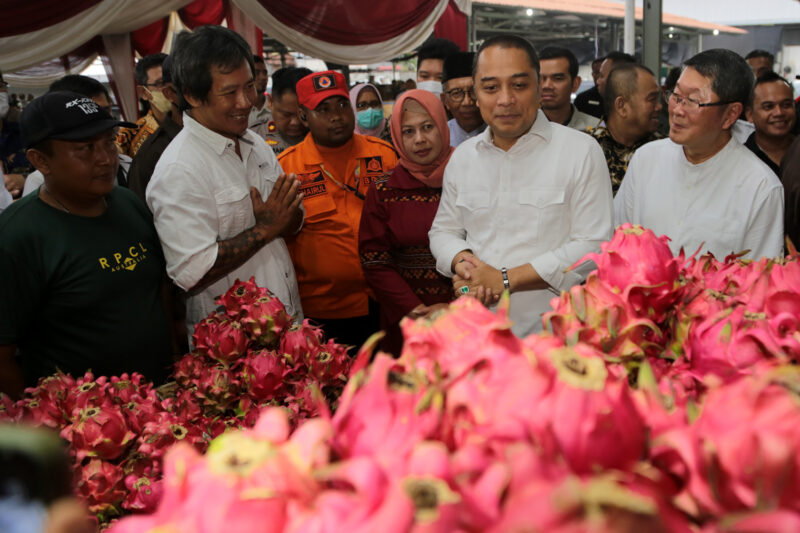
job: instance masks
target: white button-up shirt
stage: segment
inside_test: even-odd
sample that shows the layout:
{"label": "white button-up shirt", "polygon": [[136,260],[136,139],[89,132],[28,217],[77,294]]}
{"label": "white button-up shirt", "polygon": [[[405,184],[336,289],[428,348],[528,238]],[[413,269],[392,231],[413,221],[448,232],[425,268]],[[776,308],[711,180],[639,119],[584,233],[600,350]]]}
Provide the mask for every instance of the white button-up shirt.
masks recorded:
{"label": "white button-up shirt", "polygon": [[730,253],[750,250],[749,258],[772,257],[782,254],[783,236],[783,189],[781,183],[770,169],[742,144],[732,139],[715,155],[702,163],[694,164],[687,160],[681,146],[668,139],[647,143],[634,153],[614,202],[616,224],[630,222],[652,229],[656,235],[668,235],[670,247],[676,255],[682,246],[688,256],[701,248],[721,260]]}
{"label": "white button-up shirt", "polygon": [[[256,225],[249,188],[256,187],[265,201],[282,171],[275,156],[262,139],[248,129],[239,140],[241,158],[236,154],[234,141],[210,130],[184,114],[184,126],[159,159],[146,192],[147,203],[152,212],[167,263],[167,272],[177,285],[186,290],[195,286],[216,262],[219,241],[229,239]],[[194,325],[216,307],[214,301],[238,279],[244,281],[254,276],[257,283],[273,292],[284,304],[288,312],[302,319],[302,312],[295,274],[287,248],[282,238],[277,238],[262,247],[247,261],[187,301],[187,324]]]}
{"label": "white button-up shirt", "polygon": [[486,123],[482,124],[470,132],[466,132],[458,123],[455,118],[448,120],[448,128],[450,132],[450,146],[456,147],[465,141],[482,133],[486,128]]}
{"label": "white button-up shirt", "polygon": [[483,261],[496,268],[510,268],[529,263],[551,289],[512,293],[510,310],[514,333],[521,337],[542,329],[541,314],[551,309],[549,303],[554,296],[582,281],[585,274],[595,266],[590,263],[569,272],[564,271],[588,253],[598,251],[601,243],[611,237],[613,230],[613,208],[610,180],[605,159],[599,146],[592,137],[561,125],[551,123],[540,110],[532,128],[506,152],[493,145],[490,128],[478,136],[465,142],[455,150],[445,170],[442,196],[438,211],[429,234],[431,250],[437,261],[437,269],[446,276],[453,276],[450,264],[459,251],[470,249]]}

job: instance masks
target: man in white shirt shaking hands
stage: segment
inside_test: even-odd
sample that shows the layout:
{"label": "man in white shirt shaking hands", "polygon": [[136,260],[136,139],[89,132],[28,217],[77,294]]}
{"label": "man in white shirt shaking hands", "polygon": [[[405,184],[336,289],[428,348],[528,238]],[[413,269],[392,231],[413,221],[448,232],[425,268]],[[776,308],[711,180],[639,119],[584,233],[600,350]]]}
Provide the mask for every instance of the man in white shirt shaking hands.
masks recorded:
{"label": "man in white shirt shaking hands", "polygon": [[589,252],[599,250],[600,243],[610,238],[613,231],[613,206],[609,176],[603,153],[591,137],[561,125],[550,123],[540,109],[539,60],[531,44],[518,36],[499,36],[486,41],[477,52],[473,74],[478,106],[488,127],[483,133],[461,144],[453,154],[445,172],[441,202],[429,235],[431,248],[440,272],[453,278],[455,293],[476,297],[487,305],[495,302],[505,289],[511,293],[510,315],[515,333],[520,337],[542,329],[541,314],[550,309],[549,302],[553,295],[581,282],[589,267],[566,270]]}

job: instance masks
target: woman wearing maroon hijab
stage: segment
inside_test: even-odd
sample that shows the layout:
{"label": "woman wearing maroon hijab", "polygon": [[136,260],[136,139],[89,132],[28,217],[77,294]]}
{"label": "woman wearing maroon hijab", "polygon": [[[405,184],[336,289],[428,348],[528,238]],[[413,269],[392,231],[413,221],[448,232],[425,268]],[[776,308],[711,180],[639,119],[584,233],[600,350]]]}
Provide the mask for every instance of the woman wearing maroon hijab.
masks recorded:
{"label": "woman wearing maroon hijab", "polygon": [[435,260],[429,249],[428,233],[439,205],[444,169],[453,150],[450,146],[446,112],[439,98],[432,93],[422,90],[411,90],[402,94],[395,104],[390,124],[393,143],[399,155],[399,162],[387,179],[377,181],[367,194],[362,213],[359,234],[359,250],[362,267],[367,282],[381,306],[381,327],[387,332],[381,348],[397,356],[402,348],[402,338],[398,323],[403,317],[418,318],[430,316],[453,299],[451,281],[437,272]]}

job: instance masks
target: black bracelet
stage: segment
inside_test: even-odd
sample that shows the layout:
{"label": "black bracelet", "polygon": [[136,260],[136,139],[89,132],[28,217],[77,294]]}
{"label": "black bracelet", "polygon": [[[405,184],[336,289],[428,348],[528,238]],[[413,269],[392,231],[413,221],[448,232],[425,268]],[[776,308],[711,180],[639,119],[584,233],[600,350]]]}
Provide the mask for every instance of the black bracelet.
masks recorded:
{"label": "black bracelet", "polygon": [[507,268],[503,267],[501,268],[501,272],[503,279],[504,289],[510,292],[510,284],[508,276]]}

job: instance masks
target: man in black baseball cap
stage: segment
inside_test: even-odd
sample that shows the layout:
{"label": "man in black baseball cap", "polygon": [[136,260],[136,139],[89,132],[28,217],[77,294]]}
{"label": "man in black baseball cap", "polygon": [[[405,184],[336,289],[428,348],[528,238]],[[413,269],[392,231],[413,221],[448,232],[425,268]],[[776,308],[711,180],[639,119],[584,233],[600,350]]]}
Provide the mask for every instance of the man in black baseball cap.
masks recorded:
{"label": "man in black baseball cap", "polygon": [[[39,196],[45,202],[55,207],[86,216],[95,216],[105,210],[105,195],[109,193],[116,177],[118,161],[115,147],[106,145],[103,141],[114,134],[114,128],[128,123],[115,120],[91,99],[77,93],[56,91],[36,99],[24,109],[20,121],[20,129],[30,158],[35,158],[30,162],[47,177],[46,169],[51,171],[51,180],[41,187]],[[91,141],[94,158],[74,157],[75,141]],[[53,173],[51,167],[54,163],[60,172]],[[78,172],[83,176],[73,176]],[[68,159],[62,162],[61,156]],[[112,156],[104,159],[103,155]]]}
{"label": "man in black baseball cap", "polygon": [[137,371],[156,381],[164,378],[171,358],[168,325],[161,298],[165,264],[149,211],[130,190],[114,186],[118,162],[114,130],[125,123],[114,119],[89,98],[72,92],[50,92],[25,107],[19,123],[30,161],[45,177],[37,193],[24,197],[0,214],[0,391],[13,395],[59,369],[77,376],[90,369],[98,376]]}

